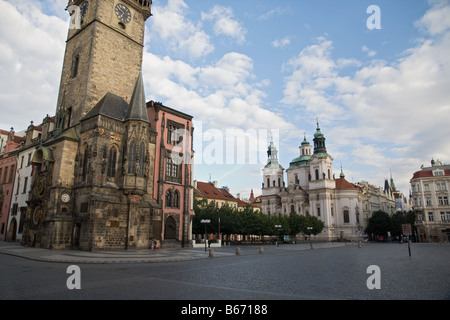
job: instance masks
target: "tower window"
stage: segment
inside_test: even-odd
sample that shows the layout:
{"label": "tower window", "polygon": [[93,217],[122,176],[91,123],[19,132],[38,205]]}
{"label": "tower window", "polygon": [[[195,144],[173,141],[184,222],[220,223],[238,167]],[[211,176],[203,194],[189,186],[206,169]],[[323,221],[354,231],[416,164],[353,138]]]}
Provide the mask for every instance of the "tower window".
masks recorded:
{"label": "tower window", "polygon": [[128,164],[128,174],[135,174],[136,172],[136,164],[137,148],[136,143],[134,140],[130,145],[129,155]]}
{"label": "tower window", "polygon": [[139,175],[142,176],[144,175],[144,169],[145,157],[145,153],[146,151],[144,142],[142,142],[140,143],[139,152]]}
{"label": "tower window", "polygon": [[72,63],[71,78],[75,78],[77,76],[78,72],[79,62],[80,58],[79,55],[76,55],[74,58]]}
{"label": "tower window", "polygon": [[109,151],[108,161],[107,176],[111,178],[115,177],[116,174],[117,150],[115,147],[112,147]]}
{"label": "tower window", "polygon": [[125,30],[126,27],[125,24],[124,24],[121,22],[119,22],[118,25],[120,29]]}

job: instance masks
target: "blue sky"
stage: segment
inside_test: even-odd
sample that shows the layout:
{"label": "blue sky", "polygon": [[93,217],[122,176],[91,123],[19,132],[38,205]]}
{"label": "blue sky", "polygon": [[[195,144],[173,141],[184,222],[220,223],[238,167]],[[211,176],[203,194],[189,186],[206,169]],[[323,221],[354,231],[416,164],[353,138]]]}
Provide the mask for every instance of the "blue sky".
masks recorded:
{"label": "blue sky", "polygon": [[[143,72],[147,97],[192,115],[196,122],[195,148],[196,152],[195,178],[200,181],[217,180],[221,186],[229,186],[233,194],[240,193],[247,197],[252,187],[256,195],[261,193],[261,168],[265,165],[267,141],[273,137],[278,146],[280,162],[287,169],[290,161],[298,156],[298,147],[305,136],[311,143],[318,117],[328,151],[334,159],[334,171],[338,174],[342,165],[348,181],[356,182],[364,180],[377,186],[383,186],[391,171],[397,186],[407,195],[409,191],[409,180],[422,164],[428,165],[432,157],[450,164],[450,90],[450,21],[450,2],[445,0],[415,1],[344,0],[340,1],[256,0],[205,1],[201,0],[153,0],[153,15],[147,22]],[[0,85],[0,127],[7,130],[12,126],[18,131],[25,129],[31,120],[39,124],[47,113],[54,115],[68,24],[65,0],[0,0]],[[380,7],[381,29],[368,30],[366,22],[371,15],[366,12],[370,4]],[[233,148],[235,152],[246,150],[247,158],[230,157]],[[230,132],[238,133],[234,143],[229,144]],[[244,134],[248,137],[247,144],[242,143]]]}

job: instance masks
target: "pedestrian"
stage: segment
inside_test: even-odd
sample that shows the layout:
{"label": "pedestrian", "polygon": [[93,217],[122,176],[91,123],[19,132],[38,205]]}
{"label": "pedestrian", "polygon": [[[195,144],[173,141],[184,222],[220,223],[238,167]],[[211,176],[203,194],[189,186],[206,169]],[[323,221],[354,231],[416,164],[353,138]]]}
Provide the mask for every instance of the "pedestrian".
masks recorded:
{"label": "pedestrian", "polygon": [[156,243],[155,239],[152,239],[151,246],[151,250],[155,250],[154,249],[156,245]]}

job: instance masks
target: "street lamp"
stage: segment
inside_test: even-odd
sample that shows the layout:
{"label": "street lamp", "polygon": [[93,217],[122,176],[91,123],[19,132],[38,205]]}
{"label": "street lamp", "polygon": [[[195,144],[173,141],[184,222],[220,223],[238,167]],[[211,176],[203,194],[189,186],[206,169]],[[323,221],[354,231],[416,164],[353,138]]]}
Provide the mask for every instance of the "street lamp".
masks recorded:
{"label": "street lamp", "polygon": [[212,221],[209,219],[202,219],[201,222],[201,224],[204,224],[205,228],[205,252],[207,252],[207,231],[206,233],[207,224],[208,224]]}
{"label": "street lamp", "polygon": [[280,237],[281,237],[282,225],[277,224],[276,226],[275,224],[275,227],[278,231],[279,235],[278,236],[277,247],[279,247]]}
{"label": "street lamp", "polygon": [[313,248],[312,240],[311,238],[313,227],[307,227],[308,232],[309,230],[309,234],[310,246],[312,250]]}

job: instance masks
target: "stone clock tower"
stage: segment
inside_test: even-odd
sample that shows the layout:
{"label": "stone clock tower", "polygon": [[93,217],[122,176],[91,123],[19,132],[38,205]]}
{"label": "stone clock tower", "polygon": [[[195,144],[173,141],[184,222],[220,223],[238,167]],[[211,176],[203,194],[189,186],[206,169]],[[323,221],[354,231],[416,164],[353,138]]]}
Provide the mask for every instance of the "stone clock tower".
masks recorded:
{"label": "stone clock tower", "polygon": [[142,62],[145,22],[151,15],[151,0],[70,0],[67,9],[78,8],[72,14],[80,18],[79,28],[69,28],[56,113],[54,130],[47,132],[35,152],[32,161],[33,166],[32,189],[29,195],[27,217],[24,224],[23,243],[29,246],[58,249],[78,248],[83,250],[102,249],[121,249],[130,247],[149,248],[152,239],[161,239],[161,207],[154,201],[154,170],[156,143],[156,131],[152,128],[148,116],[141,67]]}
{"label": "stone clock tower", "polygon": [[66,113],[64,117],[64,127],[70,127],[78,124],[81,118],[108,92],[115,94],[130,102],[137,76],[141,68],[144,40],[145,21],[151,16],[151,0],[77,0],[69,1],[68,8],[75,5],[80,9],[79,14],[81,19],[79,27],[69,29],[63,66],[58,100],[58,104],[62,104],[64,99]]}

